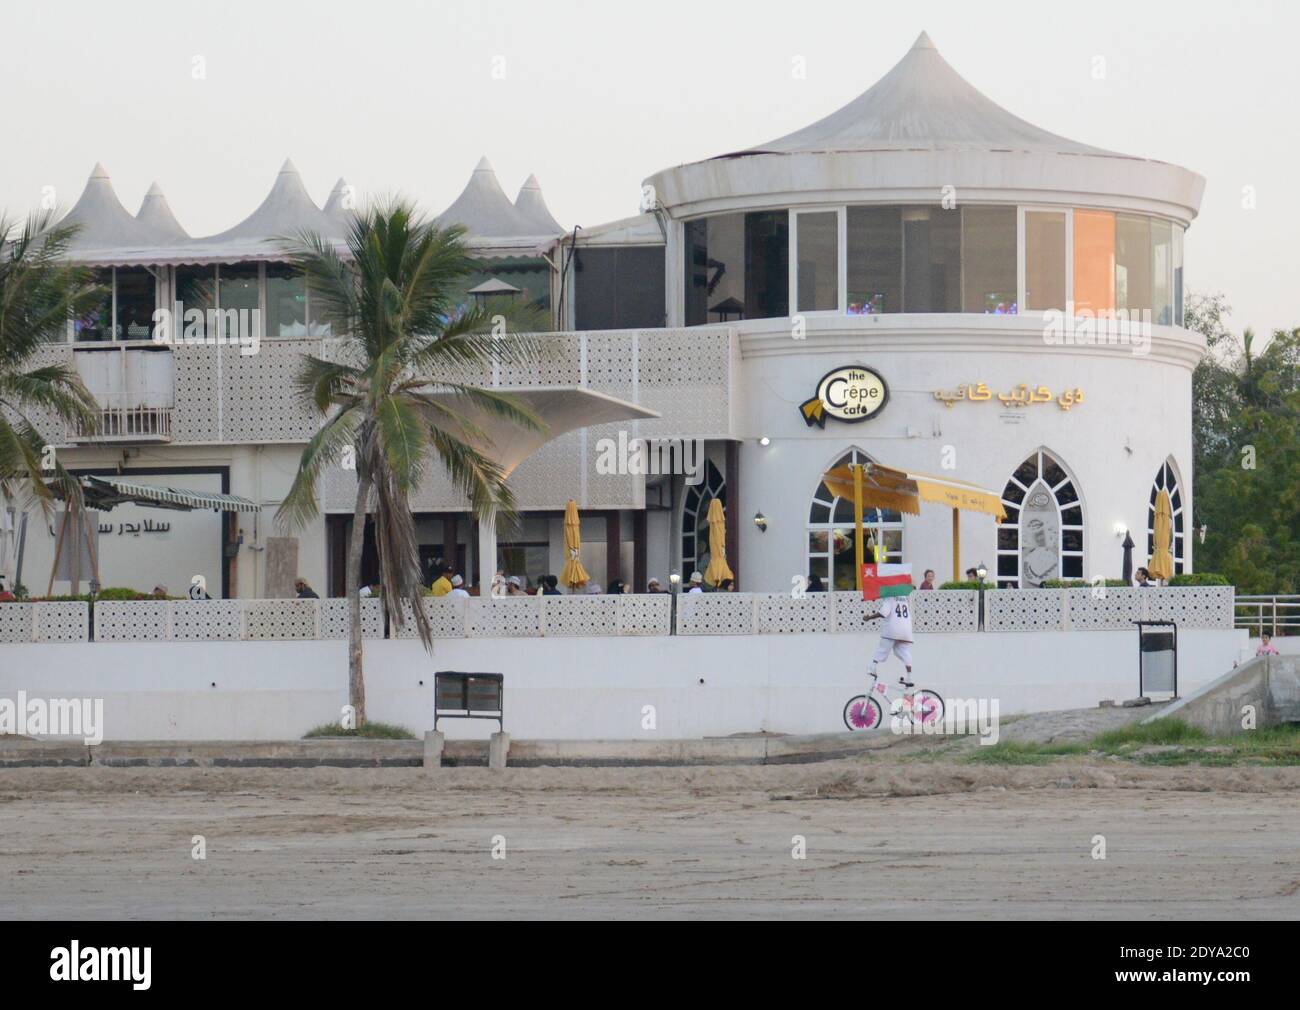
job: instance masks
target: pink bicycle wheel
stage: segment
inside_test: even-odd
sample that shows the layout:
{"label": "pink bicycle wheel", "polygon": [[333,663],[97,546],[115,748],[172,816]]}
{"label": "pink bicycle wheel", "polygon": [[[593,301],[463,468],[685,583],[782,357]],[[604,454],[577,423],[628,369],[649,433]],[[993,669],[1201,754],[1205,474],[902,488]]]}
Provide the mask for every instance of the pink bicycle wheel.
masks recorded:
{"label": "pink bicycle wheel", "polygon": [[879,703],[873,698],[863,695],[852,697],[846,704],[843,713],[843,719],[846,726],[851,731],[876,729],[883,723],[883,712]]}

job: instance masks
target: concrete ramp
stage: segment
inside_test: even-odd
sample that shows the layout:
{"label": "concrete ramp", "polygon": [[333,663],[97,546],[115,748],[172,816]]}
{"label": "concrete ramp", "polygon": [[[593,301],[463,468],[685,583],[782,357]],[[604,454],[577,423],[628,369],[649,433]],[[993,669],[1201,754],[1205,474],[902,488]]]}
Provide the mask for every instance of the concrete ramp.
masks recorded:
{"label": "concrete ramp", "polygon": [[1300,655],[1262,656],[1251,660],[1167,707],[1143,722],[1150,722],[1158,718],[1176,718],[1200,727],[1216,737],[1246,732],[1242,724],[1248,705],[1253,708],[1256,728],[1262,728],[1289,722],[1300,722]]}

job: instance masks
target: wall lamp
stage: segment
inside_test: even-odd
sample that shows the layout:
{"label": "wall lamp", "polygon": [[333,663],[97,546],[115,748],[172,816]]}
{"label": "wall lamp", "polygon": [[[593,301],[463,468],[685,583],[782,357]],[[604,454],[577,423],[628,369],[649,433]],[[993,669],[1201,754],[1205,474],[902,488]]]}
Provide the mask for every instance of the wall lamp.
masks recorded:
{"label": "wall lamp", "polygon": [[768,522],[767,517],[760,512],[758,512],[753,516],[753,521],[755,525],[760,531],[765,532],[767,528]]}

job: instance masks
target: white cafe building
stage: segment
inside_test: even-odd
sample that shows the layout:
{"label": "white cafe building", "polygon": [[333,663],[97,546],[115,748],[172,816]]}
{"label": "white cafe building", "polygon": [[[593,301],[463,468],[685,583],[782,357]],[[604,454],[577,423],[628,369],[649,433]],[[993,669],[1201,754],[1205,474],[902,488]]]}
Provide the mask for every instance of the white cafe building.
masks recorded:
{"label": "white cafe building", "polygon": [[[425,563],[448,557],[473,583],[494,566],[530,579],[563,569],[562,509],[571,497],[581,509],[584,565],[601,585],[706,569],[708,503],[720,497],[728,514],[727,555],[742,590],[779,591],[801,574],[852,587],[852,508],[821,486],[824,471],[853,458],[960,479],[1001,493],[1009,517],[1000,527],[978,513],[961,516],[961,558],[952,558],[949,510],[866,516],[888,557],[940,575],[984,564],[1001,587],[1036,586],[1049,579],[1119,576],[1123,531],[1133,532],[1135,564],[1146,561],[1157,488],[1172,496],[1175,570],[1191,571],[1195,524],[1191,493],[1191,376],[1205,343],[1183,327],[1184,236],[1197,212],[1205,180],[1175,165],[1071,141],[1019,119],[968,84],[923,34],[892,70],[851,102],[789,135],[649,175],[644,213],[596,227],[561,226],[530,177],[512,202],[485,159],[439,220],[466,225],[479,269],[466,283],[464,299],[530,299],[551,311],[553,352],[535,369],[494,368],[490,382],[505,390],[585,389],[644,407],[647,417],[561,433],[529,457],[510,476],[521,518],[497,530],[497,558],[479,557],[481,540],[464,502],[437,473],[412,497]],[[291,389],[302,353],[327,354],[338,336],[320,322],[275,238],[309,229],[341,242],[354,198],[343,180],[319,207],[287,161],[265,201],[245,220],[217,236],[191,238],[155,186],[132,216],[98,166],[68,218],[81,226],[73,257],[100,270],[111,296],[43,359],[73,363],[104,408],[99,432],[51,431],[65,466],[94,475],[251,499],[261,513],[164,513],[124,505],[99,517],[101,584],[180,590],[200,572],[215,595],[254,597],[284,591],[267,563],[276,554],[325,595],[343,594],[343,554],[352,506],[352,475],[338,469],[321,482],[322,519],[286,542],[271,521],[317,420]],[[261,340],[255,355],[240,346],[152,342],[153,311],[205,290],[218,308],[260,309]],[[623,438],[701,443],[693,475],[608,472],[608,447]],[[22,581],[44,593],[55,541],[37,512],[28,514]],[[826,94],[807,109],[810,120],[837,102]]]}

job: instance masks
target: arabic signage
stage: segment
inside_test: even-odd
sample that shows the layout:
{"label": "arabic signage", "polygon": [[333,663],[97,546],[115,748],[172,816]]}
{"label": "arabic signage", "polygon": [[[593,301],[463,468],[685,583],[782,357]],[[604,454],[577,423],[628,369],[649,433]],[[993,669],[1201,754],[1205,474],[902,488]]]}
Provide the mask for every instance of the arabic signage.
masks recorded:
{"label": "arabic signage", "polygon": [[884,379],[875,371],[864,366],[844,366],[827,373],[818,383],[815,396],[800,405],[800,413],[809,427],[816,425],[823,428],[828,417],[847,423],[858,423],[873,417],[884,407],[889,395]]}
{"label": "arabic signage", "polygon": [[[204,575],[210,595],[219,596],[223,556],[223,515],[207,509],[179,510],[120,503],[111,510],[93,510],[87,519],[103,587],[129,587],[145,593],[163,586],[170,595],[182,595],[196,573]],[[52,526],[41,520],[34,531],[46,530],[45,535],[28,535],[23,581],[44,591],[55,560],[60,524],[57,513]],[[205,494],[222,493],[223,485],[220,473],[132,473],[131,480]],[[88,556],[79,567],[84,586],[92,571]],[[72,553],[66,537],[60,566]],[[85,543],[84,533],[76,543]],[[117,477],[115,472],[103,476]]]}
{"label": "arabic signage", "polygon": [[1005,409],[1016,409],[1031,405],[1055,402],[1061,410],[1066,411],[1084,402],[1084,391],[1080,388],[1066,389],[1058,396],[1054,396],[1049,387],[1042,385],[1032,388],[1024,382],[1007,393],[992,393],[983,382],[973,384],[961,384],[954,391],[935,390],[932,396],[950,408],[954,403],[967,400],[975,402],[989,401],[996,398]]}

